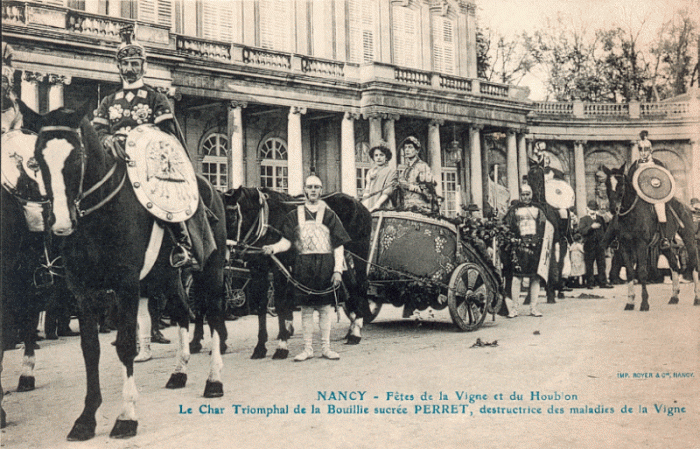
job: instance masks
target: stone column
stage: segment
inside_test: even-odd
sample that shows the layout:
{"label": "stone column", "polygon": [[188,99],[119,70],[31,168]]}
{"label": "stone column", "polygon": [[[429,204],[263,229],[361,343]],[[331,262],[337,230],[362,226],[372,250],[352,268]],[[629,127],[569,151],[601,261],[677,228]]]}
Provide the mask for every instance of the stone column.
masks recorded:
{"label": "stone column", "polygon": [[386,120],[384,124],[384,134],[386,138],[386,141],[389,147],[392,152],[393,158],[389,161],[389,165],[392,169],[396,169],[397,165],[397,150],[395,132],[395,122],[401,117],[398,115],[391,114],[386,116]]}
{"label": "stone column", "polygon": [[304,179],[303,173],[302,142],[301,115],[306,113],[306,107],[291,106],[288,118],[288,193],[292,195],[298,195],[303,193],[303,187]]}
{"label": "stone column", "polygon": [[355,113],[345,112],[341,124],[341,191],[354,197],[357,195],[356,176],[355,142],[354,127],[355,120],[359,118],[359,115]]}
{"label": "stone column", "polygon": [[441,151],[440,138],[440,127],[444,122],[441,120],[431,120],[428,129],[428,155],[429,163],[436,183],[436,193],[440,196],[442,196],[442,175],[441,177],[442,169]]}
{"label": "stone column", "polygon": [[245,166],[244,133],[244,128],[242,120],[242,110],[247,107],[247,103],[243,102],[230,101],[228,104],[227,131],[230,144],[230,176],[228,188],[237,188],[245,184]]}
{"label": "stone column", "polygon": [[471,125],[469,131],[470,166],[470,175],[471,183],[470,187],[471,191],[471,202],[475,204],[479,207],[479,211],[474,214],[482,218],[483,214],[483,200],[482,177],[482,159],[480,137],[481,126]]}
{"label": "stone column", "polygon": [[383,140],[382,133],[382,114],[377,113],[373,113],[368,116],[369,122],[369,142],[370,148],[380,144]]}
{"label": "stone column", "polygon": [[691,139],[690,144],[690,154],[692,159],[691,166],[691,173],[696,174],[691,176],[692,181],[689,187],[691,198],[700,198],[700,176],[696,175],[700,172],[700,142],[696,139]]}
{"label": "stone column", "polygon": [[71,81],[71,77],[51,74],[53,75],[48,75],[49,90],[48,93],[48,106],[49,112],[64,106],[64,85],[69,85]]}
{"label": "stone column", "polygon": [[511,200],[519,198],[519,193],[518,191],[520,182],[518,176],[518,168],[517,147],[516,132],[510,128],[507,132],[506,145],[507,143],[507,184]]}
{"label": "stone column", "polygon": [[21,80],[21,100],[30,108],[36,112],[43,112],[39,110],[40,103],[39,102],[39,83],[44,79],[44,75],[34,72],[27,72],[25,71]]}
{"label": "stone column", "polygon": [[584,151],[586,143],[586,141],[574,141],[574,171],[575,183],[576,205],[576,212],[578,216],[583,216],[586,212],[587,195]]}
{"label": "stone column", "polygon": [[522,177],[526,175],[528,171],[528,152],[526,136],[527,130],[522,130],[524,131],[518,134],[518,185],[521,183]]}

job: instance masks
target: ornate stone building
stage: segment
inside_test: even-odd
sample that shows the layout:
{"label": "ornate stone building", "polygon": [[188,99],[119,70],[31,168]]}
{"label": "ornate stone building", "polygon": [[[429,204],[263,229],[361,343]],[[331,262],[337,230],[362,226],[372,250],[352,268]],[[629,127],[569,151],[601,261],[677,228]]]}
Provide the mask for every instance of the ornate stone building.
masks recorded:
{"label": "ornate stone building", "polygon": [[370,166],[367,149],[386,140],[396,156],[391,161],[402,168],[401,142],[411,134],[422,143],[421,156],[435,172],[446,215],[456,214],[460,204],[485,204],[487,169],[497,163],[513,199],[534,140],[546,140],[554,165],[559,164],[579,193],[579,211],[592,191],[591,176],[598,164],[618,165],[634,156],[631,143],[641,129],[648,129],[656,147],[665,152],[681,186],[682,199],[700,195],[698,179],[698,121],[697,100],[663,104],[600,105],[532,103],[523,89],[476,78],[475,3],[464,0],[244,0],[226,2],[205,0],[47,0],[40,2],[2,1],[3,39],[15,47],[16,89],[25,103],[42,112],[64,105],[73,107],[86,100],[95,103],[119,87],[119,78],[113,56],[122,26],[134,23],[137,37],[149,52],[147,82],[169,93],[198,170],[223,190],[241,185],[267,186],[299,194],[306,174],[317,173],[325,182],[326,190],[362,194],[364,175]]}

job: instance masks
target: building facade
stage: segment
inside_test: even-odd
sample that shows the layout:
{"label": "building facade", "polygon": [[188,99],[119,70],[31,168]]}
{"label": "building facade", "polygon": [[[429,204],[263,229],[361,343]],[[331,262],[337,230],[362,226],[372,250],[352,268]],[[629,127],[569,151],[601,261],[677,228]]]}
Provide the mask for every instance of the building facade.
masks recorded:
{"label": "building facade", "polygon": [[593,190],[591,174],[600,163],[617,166],[635,156],[632,142],[640,129],[648,129],[657,148],[667,152],[684,201],[700,193],[692,173],[699,173],[697,100],[677,104],[627,105],[537,104],[527,99],[527,90],[476,78],[476,6],[471,0],[244,0],[227,2],[203,0],[47,0],[40,2],[2,1],[3,39],[15,48],[16,90],[26,104],[40,112],[90,101],[96,106],[101,98],[119,88],[120,83],[114,57],[121,27],[134,23],[137,38],[149,51],[147,82],[169,94],[198,171],[222,191],[239,186],[267,186],[299,195],[305,176],[317,173],[330,191],[361,195],[366,171],[370,168],[368,149],[386,141],[395,155],[391,163],[402,169],[401,143],[407,136],[416,136],[422,144],[420,157],[430,164],[443,197],[443,213],[454,216],[466,203],[484,207],[488,198],[487,177],[491,167],[498,164],[503,183],[515,199],[534,141],[545,141],[554,165],[560,165],[579,195],[576,207],[581,210]]}

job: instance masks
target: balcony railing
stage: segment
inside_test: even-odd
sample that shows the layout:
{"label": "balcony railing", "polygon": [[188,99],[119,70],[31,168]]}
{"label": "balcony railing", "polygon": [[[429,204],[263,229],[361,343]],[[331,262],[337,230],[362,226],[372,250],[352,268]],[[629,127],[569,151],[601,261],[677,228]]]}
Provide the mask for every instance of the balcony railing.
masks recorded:
{"label": "balcony railing", "polygon": [[[400,85],[415,86],[427,89],[457,91],[478,96],[509,98],[521,97],[517,88],[502,84],[380,63],[361,65],[224,42],[172,34],[168,27],[134,20],[111,17],[68,8],[18,0],[2,0],[2,25],[23,26],[31,29],[26,32],[32,34],[31,28],[49,29],[57,33],[96,39],[96,44],[103,45],[104,41],[118,43],[120,29],[127,24],[136,24],[137,38],[152,49],[148,51],[155,55],[160,51],[175,51],[181,56],[240,66],[248,66],[289,73],[302,73],[320,78],[341,79],[350,82],[368,82],[380,80]],[[650,109],[644,113],[653,114],[657,112]]]}
{"label": "balcony railing", "polygon": [[576,118],[604,118],[637,119],[645,117],[688,117],[693,115],[690,101],[665,103],[661,102],[647,103],[632,102],[628,103],[586,103],[579,101],[571,102],[541,102],[535,103],[534,114],[544,116],[562,116],[567,115]]}

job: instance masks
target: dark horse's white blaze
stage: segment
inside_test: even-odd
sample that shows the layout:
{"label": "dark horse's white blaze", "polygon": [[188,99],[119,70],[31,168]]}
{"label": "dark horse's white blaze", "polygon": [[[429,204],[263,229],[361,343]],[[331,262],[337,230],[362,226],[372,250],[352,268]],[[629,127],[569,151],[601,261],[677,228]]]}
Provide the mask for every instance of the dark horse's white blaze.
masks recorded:
{"label": "dark horse's white blaze", "polygon": [[55,221],[51,228],[52,232],[59,236],[69,236],[74,230],[74,228],[68,203],[68,196],[65,181],[62,175],[62,171],[68,158],[75,149],[73,145],[65,139],[58,138],[47,141],[43,152],[49,172],[53,197],[52,205],[53,207],[53,214]]}

